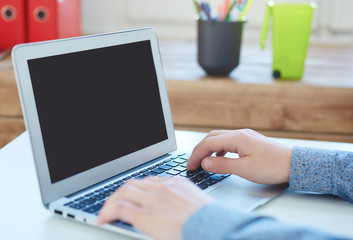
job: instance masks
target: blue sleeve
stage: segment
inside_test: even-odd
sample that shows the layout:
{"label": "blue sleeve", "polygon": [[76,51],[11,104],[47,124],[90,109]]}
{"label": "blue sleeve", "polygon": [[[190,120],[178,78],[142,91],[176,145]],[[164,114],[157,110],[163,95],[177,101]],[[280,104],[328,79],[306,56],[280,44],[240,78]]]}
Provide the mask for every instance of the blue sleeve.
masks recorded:
{"label": "blue sleeve", "polygon": [[294,147],[292,151],[292,156],[290,174],[290,189],[295,190],[324,193],[336,195],[345,200],[353,203],[353,152],[344,151],[328,150],[299,147]]}
{"label": "blue sleeve", "polygon": [[260,216],[247,212],[243,212],[231,207],[228,207],[219,203],[211,203],[202,207],[195,212],[191,216],[184,225],[182,231],[182,239],[187,240],[220,240],[243,239],[325,239],[341,239],[322,232],[307,228],[292,225],[277,221],[271,217]]}
{"label": "blue sleeve", "polygon": [[[216,203],[211,203],[204,206],[193,213],[184,225],[182,231],[182,236],[184,240],[213,239],[227,240],[234,239],[341,239],[317,230],[301,227],[280,222],[272,218],[264,216],[259,216],[252,213],[243,212],[237,209]],[[292,153],[290,180],[290,189],[297,190],[328,193],[336,195],[348,201],[353,202],[353,152],[323,150],[308,148],[294,147]]]}

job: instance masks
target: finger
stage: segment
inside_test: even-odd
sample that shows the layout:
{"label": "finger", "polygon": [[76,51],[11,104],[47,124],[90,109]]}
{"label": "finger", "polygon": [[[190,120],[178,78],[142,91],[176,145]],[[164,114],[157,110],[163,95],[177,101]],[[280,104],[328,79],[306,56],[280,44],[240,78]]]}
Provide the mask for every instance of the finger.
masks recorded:
{"label": "finger", "polygon": [[122,186],[114,193],[107,200],[104,205],[108,205],[115,201],[119,199],[124,199],[131,202],[136,205],[142,205],[143,201],[141,199],[148,198],[148,194],[146,190],[148,188],[147,185],[150,184],[146,181],[132,180],[126,183]]}
{"label": "finger", "polygon": [[96,224],[101,225],[116,220],[121,220],[125,222],[127,222],[133,225],[134,225],[134,222],[142,216],[142,209],[128,201],[121,199],[120,199],[109,205],[105,205],[101,210],[96,220]]}
{"label": "finger", "polygon": [[217,152],[232,152],[237,153],[238,145],[240,141],[238,141],[238,135],[241,133],[237,131],[233,131],[233,132],[215,136],[211,137],[208,138],[201,142],[199,147],[197,151],[192,154],[189,159],[187,164],[187,168],[190,170],[194,170],[198,168],[200,165],[202,160],[206,157],[208,157],[212,155],[212,153]]}
{"label": "finger", "polygon": [[252,180],[253,176],[256,175],[254,172],[258,171],[258,164],[255,162],[253,157],[249,156],[245,156],[245,157],[238,158],[216,157],[208,157],[203,160],[201,164],[202,164],[203,169],[210,172],[223,174],[225,173],[229,173],[234,174],[247,179]]}
{"label": "finger", "polygon": [[213,130],[209,132],[206,136],[207,137],[204,137],[202,141],[199,141],[201,142],[194,147],[192,154],[193,153],[198,150],[200,144],[201,143],[206,139],[210,137],[216,136],[228,133],[232,130]]}

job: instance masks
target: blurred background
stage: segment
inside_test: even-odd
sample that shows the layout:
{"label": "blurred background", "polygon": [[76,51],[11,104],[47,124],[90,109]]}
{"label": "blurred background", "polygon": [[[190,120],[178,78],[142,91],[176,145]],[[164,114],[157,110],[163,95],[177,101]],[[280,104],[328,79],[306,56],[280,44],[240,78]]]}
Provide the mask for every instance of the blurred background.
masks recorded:
{"label": "blurred background", "polygon": [[[259,45],[261,29],[267,2],[266,0],[254,0],[247,15],[248,21],[244,26],[240,65],[227,77],[218,77],[208,76],[199,65],[197,61],[197,25],[195,19],[195,7],[192,0],[81,0],[81,7],[72,14],[72,7],[65,8],[63,14],[74,15],[83,35],[110,32],[145,27],[154,27],[158,34],[165,75],[175,128],[179,130],[208,131],[214,129],[252,128],[268,136],[332,141],[353,142],[353,0],[311,0],[317,5],[311,27],[310,43],[305,64],[305,71],[302,78],[295,81],[273,79],[272,65],[273,59],[272,54],[271,29],[268,34],[265,50],[261,51]],[[11,58],[9,49],[0,55],[0,149],[25,130]],[[42,0],[42,3],[73,4],[74,0]],[[61,18],[69,29],[74,25],[75,20],[70,20],[66,16]],[[0,42],[10,36],[0,25]],[[225,0],[208,0],[213,10],[217,4],[225,2]],[[0,3],[15,4],[15,0],[0,0]],[[16,34],[20,32],[19,28],[9,27],[8,32],[15,30]],[[308,1],[299,1],[289,0],[289,2],[310,2]],[[35,30],[41,31],[39,26]],[[49,29],[44,29],[44,34]]]}
{"label": "blurred background", "polygon": [[[142,27],[151,26],[155,27],[161,40],[192,40],[196,38],[195,10],[191,0],[119,0],[106,0],[102,1],[92,0],[82,0],[82,26],[83,34],[90,34]],[[312,29],[311,42],[319,43],[348,44],[353,45],[353,13],[352,15],[353,4],[353,0],[341,0],[337,1],[329,0],[313,0],[317,5],[312,25]],[[248,14],[248,22],[245,27],[244,36],[244,41],[259,41],[261,27],[267,1],[263,0],[254,0]],[[210,4],[218,0],[209,0]]]}

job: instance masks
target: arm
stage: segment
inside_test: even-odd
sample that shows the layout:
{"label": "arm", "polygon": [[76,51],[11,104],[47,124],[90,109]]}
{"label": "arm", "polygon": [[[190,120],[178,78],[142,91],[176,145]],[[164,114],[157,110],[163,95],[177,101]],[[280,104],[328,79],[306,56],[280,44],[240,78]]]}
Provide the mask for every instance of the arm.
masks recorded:
{"label": "arm", "polygon": [[294,147],[292,151],[292,156],[290,172],[290,189],[297,190],[326,193],[336,195],[345,200],[353,203],[353,152],[338,151],[308,148],[298,147]]}
{"label": "arm", "polygon": [[[188,169],[193,170],[197,168],[201,165],[207,171],[218,173],[229,173],[234,174],[254,182],[265,184],[277,184],[286,182],[290,182],[290,189],[296,190],[327,193],[336,195],[348,201],[353,202],[353,152],[338,151],[319,149],[296,147],[291,149],[276,142],[252,130],[244,129],[245,130],[223,131],[213,131],[208,134],[205,139],[197,145],[188,161]],[[229,158],[224,155],[228,152],[237,153],[240,158]],[[216,156],[211,155],[216,152]]]}
{"label": "arm", "polygon": [[240,211],[236,209],[224,206],[217,203],[211,203],[204,206],[191,215],[182,229],[182,239],[187,240],[196,240],[201,239],[206,240],[221,239],[219,240],[242,239],[324,239],[341,239],[319,231],[288,224],[277,221],[273,218],[246,213]]}
{"label": "arm", "polygon": [[[168,179],[158,178],[147,178],[143,180],[132,180],[122,186],[106,201],[97,219],[97,224],[103,224],[118,219],[131,223],[138,230],[156,239],[232,239],[237,238],[246,239],[259,237],[269,239],[277,238],[282,239],[335,239],[324,233],[317,231],[281,223],[271,218],[244,213],[236,209],[217,204],[207,195],[187,180],[175,178]],[[275,142],[252,130],[240,130],[236,131],[213,131],[199,144],[195,148],[188,162],[189,171],[195,169],[201,165],[206,170],[218,173],[233,173],[256,182],[270,184],[288,182],[291,176],[291,189],[306,190],[300,178],[292,180],[296,176],[313,177],[305,171],[311,172],[301,161],[306,159],[301,155],[310,150],[294,148],[292,153],[291,149]],[[332,177],[327,186],[331,186],[330,193],[352,193],[352,187],[344,188],[346,184],[342,184],[339,171],[346,173],[352,173],[353,169],[352,162],[352,153],[344,152],[337,152],[332,155]],[[238,153],[239,158],[228,158],[224,156],[226,152]],[[321,174],[326,174],[325,167],[321,168],[315,163],[312,167],[322,170]],[[318,183],[316,190],[324,191]],[[210,156],[215,152],[217,156]],[[325,158],[329,155],[323,153]],[[295,173],[294,168],[299,172]],[[305,172],[302,176],[300,172]]]}
{"label": "arm", "polygon": [[279,222],[272,218],[243,212],[235,208],[226,206],[222,204],[215,202],[207,195],[193,184],[185,179],[175,178],[147,178],[143,180],[132,180],[126,183],[107,200],[99,214],[97,221],[98,224],[103,224],[118,219],[122,220],[131,224],[140,231],[156,239],[160,239],[211,240],[218,239],[222,240],[235,239],[334,239],[339,239],[325,233],[307,228],[303,227],[299,227]]}

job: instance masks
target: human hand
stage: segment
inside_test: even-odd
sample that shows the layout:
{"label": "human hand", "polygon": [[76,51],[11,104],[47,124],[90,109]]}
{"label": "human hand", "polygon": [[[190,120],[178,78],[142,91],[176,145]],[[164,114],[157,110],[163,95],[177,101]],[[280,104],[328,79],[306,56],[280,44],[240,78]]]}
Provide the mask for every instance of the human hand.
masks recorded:
{"label": "human hand", "polygon": [[185,179],[175,177],[171,178],[153,177],[148,177],[142,180],[130,180],[118,189],[105,203],[98,216],[97,221],[99,225],[115,220],[121,220],[131,224],[139,231],[156,239],[181,239],[181,233],[183,225],[194,211],[213,200],[197,187],[189,181]]}
{"label": "human hand", "polygon": [[[276,184],[289,182],[291,154],[291,148],[282,145],[266,137],[255,131],[247,129],[241,130],[226,130],[212,131],[195,147],[187,165],[188,170],[195,170],[201,165],[204,170],[216,173],[227,173],[234,174],[254,182],[266,184]],[[239,158],[232,158],[224,157],[227,152],[238,154]],[[210,156],[215,152],[217,156]]]}

